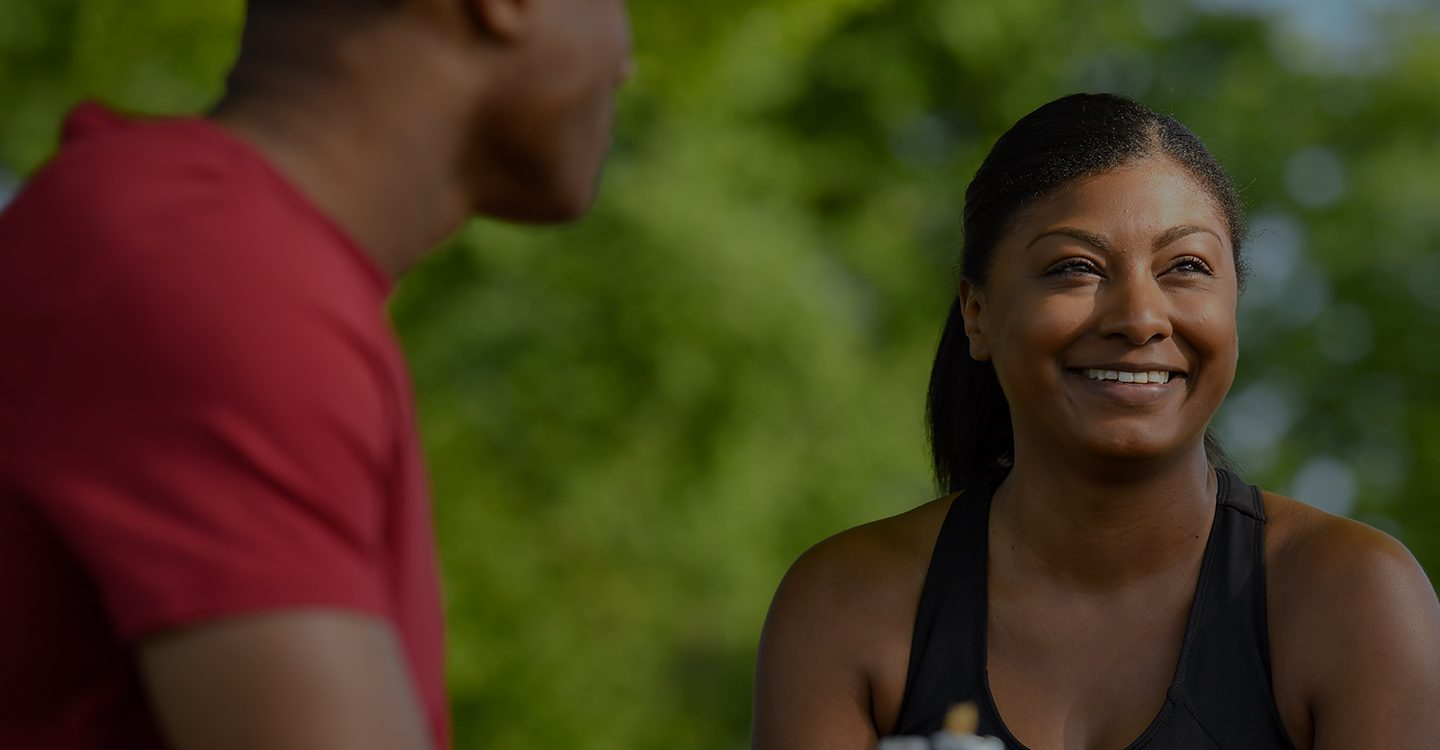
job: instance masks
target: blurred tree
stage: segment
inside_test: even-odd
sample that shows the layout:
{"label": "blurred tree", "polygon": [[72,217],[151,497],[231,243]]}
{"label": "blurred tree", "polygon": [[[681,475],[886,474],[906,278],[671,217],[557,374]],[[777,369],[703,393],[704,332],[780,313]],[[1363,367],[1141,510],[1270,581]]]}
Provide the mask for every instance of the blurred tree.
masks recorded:
{"label": "blurred tree", "polygon": [[[1217,423],[1255,482],[1367,521],[1402,538],[1437,580],[1440,571],[1440,397],[1432,386],[1440,368],[1440,38],[1432,17],[1415,8],[1382,19],[1383,61],[1349,69],[1282,25],[1166,1],[742,0],[713,4],[632,0],[641,70],[627,91],[601,204],[579,227],[535,230],[476,221],[404,281],[392,311],[413,363],[440,522],[451,627],[451,673],[459,747],[720,748],[746,744],[751,662],[768,599],[785,568],[805,547],[844,527],[908,508],[931,497],[921,417],[929,361],[951,293],[963,187],[987,148],[1016,118],[1053,97],[1081,89],[1125,92],[1188,123],[1233,171],[1253,211],[1252,280],[1242,306],[1242,369]],[[52,150],[57,119],[77,97],[96,96],[134,110],[164,113],[202,108],[216,95],[236,37],[240,0],[0,0],[0,163],[24,175]]]}

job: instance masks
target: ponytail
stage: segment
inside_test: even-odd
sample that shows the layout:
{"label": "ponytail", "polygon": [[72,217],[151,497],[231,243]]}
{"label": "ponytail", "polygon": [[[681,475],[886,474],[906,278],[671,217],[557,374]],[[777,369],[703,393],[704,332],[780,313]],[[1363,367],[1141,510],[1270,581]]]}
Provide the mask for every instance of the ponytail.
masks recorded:
{"label": "ponytail", "polygon": [[948,494],[972,488],[993,472],[1012,465],[1014,456],[1013,433],[1009,408],[992,363],[975,360],[970,356],[961,303],[958,297],[953,303],[943,331],[931,375],[927,403],[927,425],[935,474],[941,493]]}

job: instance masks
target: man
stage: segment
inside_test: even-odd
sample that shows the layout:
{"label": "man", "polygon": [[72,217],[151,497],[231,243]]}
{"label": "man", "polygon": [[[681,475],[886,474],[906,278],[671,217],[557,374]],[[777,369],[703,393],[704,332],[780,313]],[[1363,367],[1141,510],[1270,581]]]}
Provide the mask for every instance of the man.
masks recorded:
{"label": "man", "polygon": [[242,49],[225,98],[208,118],[134,121],[85,104],[66,122],[64,147],[0,216],[0,540],[0,748],[57,750],[122,748],[419,750],[449,746],[442,657],[442,622],[431,525],[405,367],[381,309],[392,280],[475,212],[519,221],[564,221],[581,215],[590,204],[610,125],[614,92],[631,65],[624,0],[251,0]]}

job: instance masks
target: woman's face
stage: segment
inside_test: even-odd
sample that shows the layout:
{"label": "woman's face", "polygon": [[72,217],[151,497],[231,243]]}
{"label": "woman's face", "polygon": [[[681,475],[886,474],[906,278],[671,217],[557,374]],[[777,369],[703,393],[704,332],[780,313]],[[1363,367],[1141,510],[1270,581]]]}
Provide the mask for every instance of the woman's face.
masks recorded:
{"label": "woman's face", "polygon": [[1228,226],[1214,199],[1183,168],[1165,156],[1148,158],[1074,183],[1023,212],[1016,227],[997,246],[989,279],[982,290],[962,281],[961,294],[972,356],[992,361],[1009,403],[1015,430],[1017,458],[1037,450],[1077,452],[1107,458],[1151,458],[1199,448],[1205,428],[1232,383],[1238,352],[1236,316],[1238,284]]}

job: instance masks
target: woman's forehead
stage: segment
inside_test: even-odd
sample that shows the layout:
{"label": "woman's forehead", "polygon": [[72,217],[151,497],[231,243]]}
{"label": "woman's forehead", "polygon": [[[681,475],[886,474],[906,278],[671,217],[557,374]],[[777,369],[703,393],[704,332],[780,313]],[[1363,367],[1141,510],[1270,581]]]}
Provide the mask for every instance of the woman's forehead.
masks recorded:
{"label": "woman's forehead", "polygon": [[1150,157],[1071,182],[1030,206],[1018,219],[1010,239],[1025,244],[1039,234],[1059,225],[1071,226],[1118,241],[1122,236],[1137,239],[1158,237],[1180,226],[1197,226],[1208,230],[1229,245],[1229,225],[1219,203],[1202,182],[1182,166],[1167,157]]}

